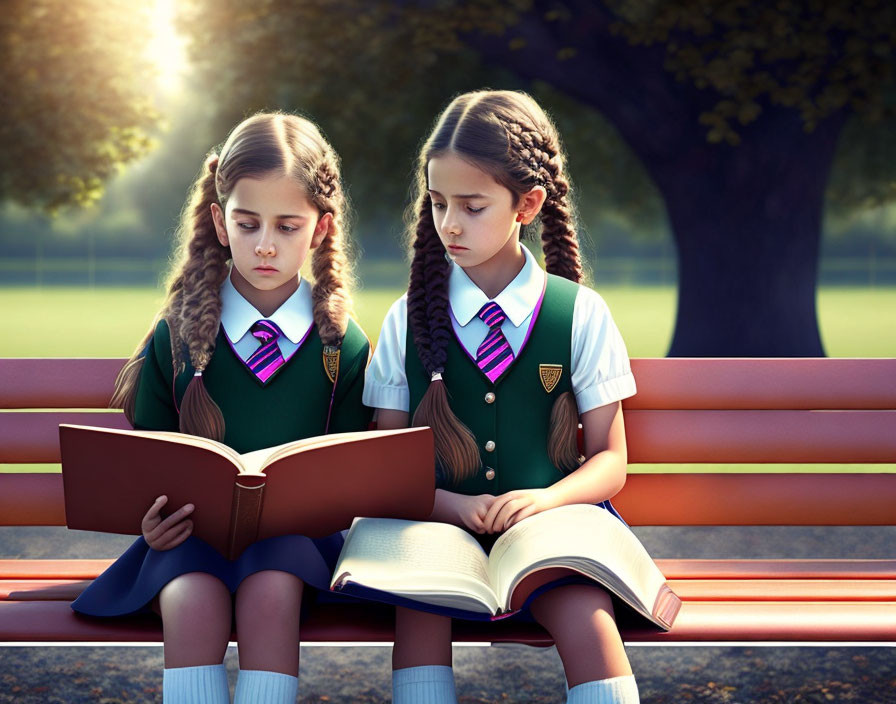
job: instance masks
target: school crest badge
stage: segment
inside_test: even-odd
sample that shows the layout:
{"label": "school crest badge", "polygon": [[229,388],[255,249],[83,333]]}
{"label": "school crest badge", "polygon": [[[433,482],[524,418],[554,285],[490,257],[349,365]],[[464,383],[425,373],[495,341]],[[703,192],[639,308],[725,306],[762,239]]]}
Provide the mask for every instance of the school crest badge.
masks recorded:
{"label": "school crest badge", "polygon": [[562,375],[563,366],[556,364],[539,364],[539,375],[541,383],[547,393],[551,393],[557,385]]}
{"label": "school crest badge", "polygon": [[328,377],[334,385],[338,376],[340,356],[340,348],[330,345],[323,346],[323,364]]}

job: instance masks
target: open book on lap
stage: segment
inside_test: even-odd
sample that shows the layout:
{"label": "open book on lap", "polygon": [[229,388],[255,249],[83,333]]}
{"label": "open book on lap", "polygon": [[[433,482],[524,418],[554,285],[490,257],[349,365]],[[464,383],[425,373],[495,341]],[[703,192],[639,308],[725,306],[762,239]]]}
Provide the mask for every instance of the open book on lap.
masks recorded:
{"label": "open book on lap", "polygon": [[603,509],[592,505],[568,505],[531,516],[502,534],[487,556],[475,539],[461,528],[443,523],[374,518],[355,519],[334,572],[331,589],[366,598],[374,598],[458,617],[496,619],[517,612],[538,589],[568,578],[585,578],[600,584],[637,613],[667,631],[682,604],[640,542],[626,525]]}
{"label": "open book on lap", "polygon": [[427,428],[346,433],[312,437],[241,455],[222,443],[195,436],[163,431],[132,431],[69,425],[59,426],[66,518],[68,528],[140,535],[142,518],[158,495],[167,495],[169,512],[187,503],[194,504],[192,533],[232,560],[250,543],[273,536],[293,534],[322,537],[348,527],[355,516],[385,516],[422,519],[431,513],[434,494],[434,460],[432,432]]}

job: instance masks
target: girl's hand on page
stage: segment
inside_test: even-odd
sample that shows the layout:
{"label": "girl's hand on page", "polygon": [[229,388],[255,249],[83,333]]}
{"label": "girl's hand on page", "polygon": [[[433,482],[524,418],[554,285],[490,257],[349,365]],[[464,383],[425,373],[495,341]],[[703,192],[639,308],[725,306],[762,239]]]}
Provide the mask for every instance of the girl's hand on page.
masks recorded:
{"label": "girl's hand on page", "polygon": [[171,549],[182,543],[192,532],[193,522],[186,517],[194,510],[193,504],[187,504],[176,511],[163,520],[160,515],[161,510],[167,502],[167,496],[159,496],[142,519],[142,534],[150,548],[161,551]]}
{"label": "girl's hand on page", "polygon": [[555,503],[549,489],[524,489],[507,492],[495,498],[483,520],[485,531],[491,533],[502,532],[527,517],[555,507]]}
{"label": "girl's hand on page", "polygon": [[457,518],[459,519],[459,525],[465,526],[473,532],[481,534],[487,532],[491,532],[485,529],[484,520],[490,507],[495,499],[494,495],[486,494],[474,496],[470,496],[459,494],[455,494]]}

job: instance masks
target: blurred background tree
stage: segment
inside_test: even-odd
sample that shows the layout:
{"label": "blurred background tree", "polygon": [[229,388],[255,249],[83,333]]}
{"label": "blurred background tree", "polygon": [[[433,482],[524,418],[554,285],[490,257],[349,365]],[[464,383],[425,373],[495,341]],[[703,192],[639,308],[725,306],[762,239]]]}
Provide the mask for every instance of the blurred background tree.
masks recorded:
{"label": "blurred background tree", "polygon": [[149,7],[124,0],[14,0],[4,3],[0,18],[0,37],[3,45],[0,77],[3,87],[3,120],[0,124],[0,198],[53,212],[65,206],[87,206],[100,199],[105,182],[126,165],[147,154],[155,144],[149,133],[161,119],[145,86],[151,85],[154,67],[139,38],[145,35]]}
{"label": "blurred background tree", "polygon": [[[126,223],[134,242],[146,237],[163,249],[188,185],[210,145],[223,141],[229,127],[257,109],[301,110],[320,123],[344,159],[346,180],[360,215],[357,231],[368,256],[395,256],[400,247],[400,219],[416,151],[436,115],[456,92],[487,87],[529,90],[553,115],[566,142],[584,230],[584,250],[595,262],[595,240],[602,253],[657,253],[657,241],[670,230],[677,250],[679,297],[671,355],[821,355],[815,301],[823,214],[840,229],[862,234],[841,247],[855,250],[861,241],[896,253],[896,244],[879,235],[894,192],[893,73],[896,9],[883,0],[786,0],[759,4],[743,0],[607,0],[603,3],[537,0],[427,0],[396,2],[381,0],[259,0],[248,5],[234,0],[179,1],[177,26],[187,41],[190,63],[189,83],[168,111],[179,116],[158,152],[114,183],[103,204],[103,236],[111,243]],[[22,132],[30,114],[54,108],[54,90],[65,94],[65,83],[81,86],[78,99],[88,102],[108,84],[123,92],[145,84],[137,58],[115,59],[116,51],[135,50],[145,34],[134,33],[129,43],[112,38],[102,82],[61,80],[56,88],[27,93],[28,108],[3,135],[3,143],[57,145],[67,135],[39,124]],[[8,200],[51,208],[85,198],[46,179],[3,189]],[[136,101],[119,115],[113,103],[78,114],[88,125],[132,124]],[[96,172],[95,162],[72,155],[65,163],[95,193],[112,171]],[[77,147],[107,163],[124,163],[131,155],[79,139]],[[18,3],[5,15],[3,33],[19,31],[16,13],[28,20],[30,4]],[[41,82],[56,85],[57,74],[42,68],[51,60],[35,53],[28,66],[41,66]],[[38,232],[43,225],[9,206],[4,216]],[[78,0],[71,5],[88,13],[119,12]],[[79,216],[69,213],[59,231],[77,231]],[[130,28],[146,19],[135,13],[115,20]],[[137,134],[152,138],[151,118]],[[0,247],[13,247],[0,231]]]}

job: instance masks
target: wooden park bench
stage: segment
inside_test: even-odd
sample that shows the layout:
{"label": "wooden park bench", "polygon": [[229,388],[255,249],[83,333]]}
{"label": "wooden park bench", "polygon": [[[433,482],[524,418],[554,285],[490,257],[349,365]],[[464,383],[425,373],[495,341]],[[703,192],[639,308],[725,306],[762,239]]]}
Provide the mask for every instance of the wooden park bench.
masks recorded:
{"label": "wooden park bench", "polygon": [[[669,473],[633,473],[613,503],[632,526],[896,526],[896,359],[638,359],[631,361],[639,393],[624,403],[630,463],[669,463]],[[896,642],[896,546],[891,559],[660,559],[657,563],[684,604],[670,633],[640,626],[622,628],[625,641],[650,643],[774,641]],[[122,413],[105,411],[121,359],[0,359],[0,464],[59,462],[58,423],[128,427]],[[162,624],[153,616],[95,620],[72,613],[69,603],[112,561],[97,559],[0,559],[0,641],[160,641]],[[0,526],[65,526],[61,474],[0,473]],[[372,603],[343,606],[319,605],[302,625],[302,641],[392,641],[392,610]],[[675,472],[675,464],[718,463],[889,463],[882,473],[783,473]],[[550,644],[547,633],[531,624],[456,622],[455,641],[507,641]]]}

